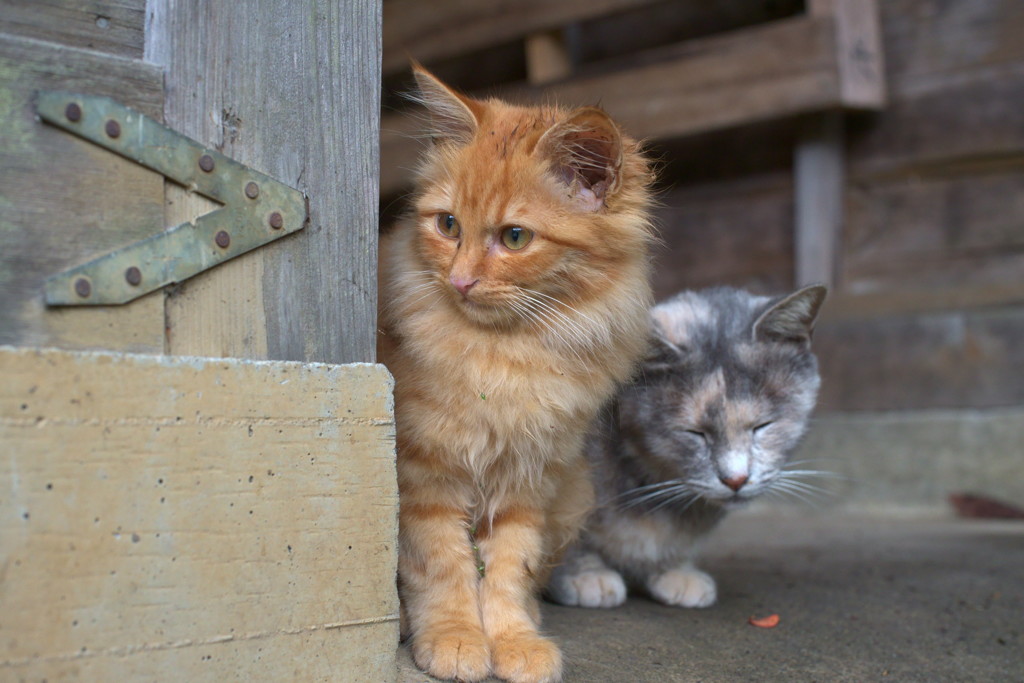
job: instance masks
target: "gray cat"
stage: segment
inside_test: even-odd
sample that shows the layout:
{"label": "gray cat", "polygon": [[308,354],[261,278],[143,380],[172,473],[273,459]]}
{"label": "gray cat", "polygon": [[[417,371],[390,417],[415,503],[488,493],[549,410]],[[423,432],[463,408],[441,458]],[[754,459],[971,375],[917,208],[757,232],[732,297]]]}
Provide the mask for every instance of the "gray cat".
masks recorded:
{"label": "gray cat", "polygon": [[809,349],[813,326],[827,291],[824,286],[810,286],[783,297],[761,297],[728,287],[682,293],[653,307],[650,351],[633,383],[623,388],[592,429],[587,444],[598,501],[580,540],[571,548],[549,582],[548,595],[559,604],[611,608],[624,602],[628,586],[641,588],[663,604],[703,608],[716,602],[716,582],[693,564],[699,542],[727,512],[772,488],[800,492],[806,485],[794,479],[796,473],[782,469],[805,430],[820,384],[816,358]]}

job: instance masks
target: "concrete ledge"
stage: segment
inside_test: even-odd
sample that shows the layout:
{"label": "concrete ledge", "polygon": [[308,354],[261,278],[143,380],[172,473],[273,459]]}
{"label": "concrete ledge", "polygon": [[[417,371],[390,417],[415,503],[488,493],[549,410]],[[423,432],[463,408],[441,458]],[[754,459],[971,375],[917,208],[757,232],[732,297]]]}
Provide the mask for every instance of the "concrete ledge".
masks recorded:
{"label": "concrete ledge", "polygon": [[805,465],[838,473],[842,478],[812,482],[826,484],[832,495],[823,497],[822,502],[850,507],[945,508],[948,492],[969,491],[984,494],[1024,507],[1024,406],[980,411],[925,411],[827,415],[815,419],[805,441],[794,459],[812,461]]}

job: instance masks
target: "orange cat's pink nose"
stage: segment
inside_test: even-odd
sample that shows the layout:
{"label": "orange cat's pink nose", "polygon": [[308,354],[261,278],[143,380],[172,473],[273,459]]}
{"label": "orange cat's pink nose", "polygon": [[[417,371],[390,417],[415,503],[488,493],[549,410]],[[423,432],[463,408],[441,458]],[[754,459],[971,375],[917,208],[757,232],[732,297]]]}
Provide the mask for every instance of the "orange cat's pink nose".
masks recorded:
{"label": "orange cat's pink nose", "polygon": [[720,477],[721,481],[734,491],[738,491],[748,480],[748,475],[739,475],[732,477]]}
{"label": "orange cat's pink nose", "polygon": [[476,284],[479,282],[479,279],[460,278],[452,275],[449,280],[455,288],[464,296],[468,295],[469,290]]}

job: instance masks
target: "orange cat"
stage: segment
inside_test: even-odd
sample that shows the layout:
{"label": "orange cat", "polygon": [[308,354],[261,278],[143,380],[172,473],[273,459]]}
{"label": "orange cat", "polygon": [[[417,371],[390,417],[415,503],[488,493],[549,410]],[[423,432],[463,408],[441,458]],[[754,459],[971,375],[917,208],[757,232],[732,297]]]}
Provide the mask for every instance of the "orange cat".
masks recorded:
{"label": "orange cat", "polygon": [[416,77],[434,126],[434,142],[421,163],[413,214],[382,241],[380,356],[395,376],[400,512],[399,581],[405,630],[417,665],[437,677],[477,682],[490,674],[515,682],[560,681],[562,666],[559,648],[538,633],[539,609],[536,594],[562,550],[573,540],[593,498],[581,450],[584,430],[619,383],[627,379],[645,345],[647,330],[650,169],[636,142],[622,135],[614,122],[597,108],[518,107],[496,100],[480,101],[458,94],[417,66]]}

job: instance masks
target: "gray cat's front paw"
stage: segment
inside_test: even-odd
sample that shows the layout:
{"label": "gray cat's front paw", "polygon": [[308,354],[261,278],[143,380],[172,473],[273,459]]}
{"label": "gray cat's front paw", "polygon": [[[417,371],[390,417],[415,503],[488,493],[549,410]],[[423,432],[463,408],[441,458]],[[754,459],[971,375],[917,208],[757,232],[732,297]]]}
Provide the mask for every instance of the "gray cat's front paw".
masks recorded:
{"label": "gray cat's front paw", "polygon": [[621,576],[615,570],[605,568],[583,571],[574,574],[564,571],[555,573],[548,588],[549,596],[557,602],[564,605],[594,608],[607,608],[616,607],[624,603],[626,598],[626,586]]}
{"label": "gray cat's front paw", "polygon": [[665,604],[670,605],[694,608],[701,608],[713,605],[717,597],[716,583],[711,576],[695,568],[690,567],[670,570],[662,574],[650,578],[647,582],[647,587],[652,597]]}

